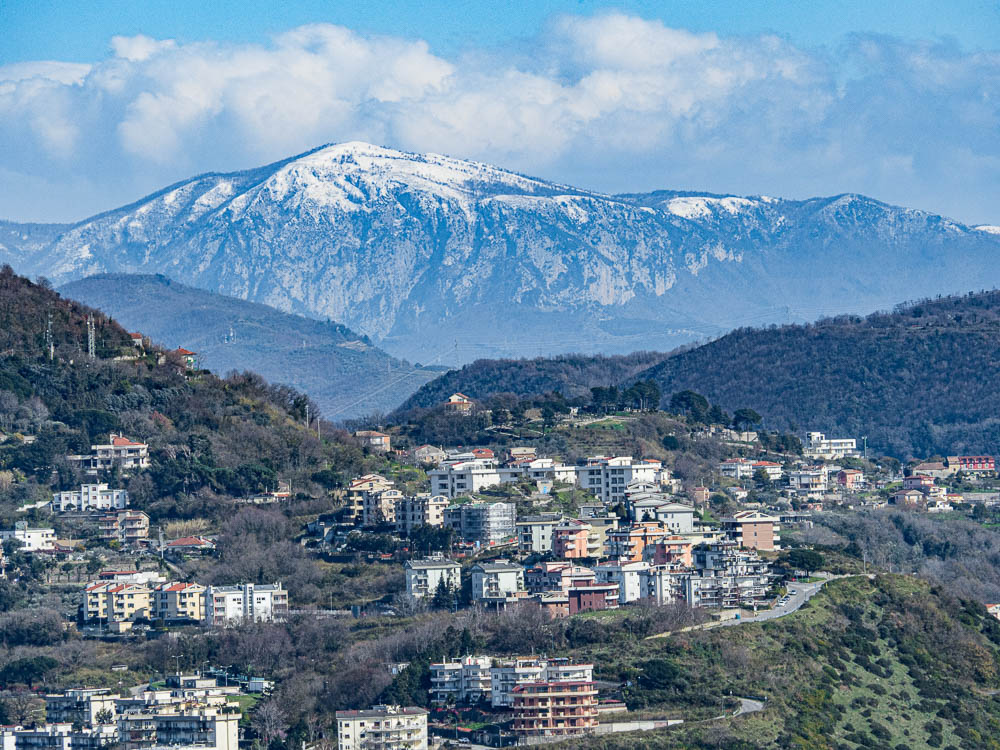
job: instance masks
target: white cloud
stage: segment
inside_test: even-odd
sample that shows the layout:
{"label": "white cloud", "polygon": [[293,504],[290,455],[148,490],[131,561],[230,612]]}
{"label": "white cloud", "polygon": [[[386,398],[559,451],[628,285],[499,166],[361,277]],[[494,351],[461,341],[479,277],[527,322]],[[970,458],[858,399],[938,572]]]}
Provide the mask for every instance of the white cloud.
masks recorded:
{"label": "white cloud", "polygon": [[[89,66],[49,61],[0,66],[0,170],[35,176],[32,185],[93,184],[79,202],[53,204],[50,191],[37,194],[37,213],[19,218],[75,218],[121,201],[121,190],[147,191],[200,171],[244,168],[297,153],[325,142],[356,139],[483,160],[602,190],[638,190],[665,187],[798,195],[855,191],[994,223],[1000,188],[995,165],[1000,155],[1000,55],[986,53],[967,54],[948,44],[912,43],[872,36],[848,38],[837,52],[804,50],[777,36],[735,37],[693,33],[618,13],[557,18],[528,48],[470,52],[451,60],[435,54],[423,40],[361,35],[345,27],[317,24],[290,29],[266,44],[180,43],[141,36],[112,38],[110,56]],[[0,185],[0,216],[22,208],[27,203],[19,185]]]}

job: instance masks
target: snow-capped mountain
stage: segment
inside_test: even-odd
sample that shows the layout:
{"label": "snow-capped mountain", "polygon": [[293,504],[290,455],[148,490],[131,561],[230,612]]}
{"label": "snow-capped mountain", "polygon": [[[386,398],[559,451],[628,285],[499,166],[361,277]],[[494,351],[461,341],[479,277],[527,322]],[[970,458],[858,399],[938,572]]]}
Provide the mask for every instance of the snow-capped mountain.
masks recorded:
{"label": "snow-capped mountain", "polygon": [[666,348],[742,325],[810,319],[824,315],[886,308],[901,300],[994,285],[1000,273],[992,261],[1000,247],[1000,235],[923,212],[887,205],[856,194],[802,201],[664,191],[608,196],[532,178],[487,165],[431,154],[411,154],[361,143],[326,146],[285,161],[241,173],[201,175],[131,204],[70,226],[0,225],[0,259],[21,272],[63,282],[101,272],[160,273],[198,287],[345,324],[399,356],[425,363],[456,363],[482,356],[536,355],[569,351],[617,352]]}

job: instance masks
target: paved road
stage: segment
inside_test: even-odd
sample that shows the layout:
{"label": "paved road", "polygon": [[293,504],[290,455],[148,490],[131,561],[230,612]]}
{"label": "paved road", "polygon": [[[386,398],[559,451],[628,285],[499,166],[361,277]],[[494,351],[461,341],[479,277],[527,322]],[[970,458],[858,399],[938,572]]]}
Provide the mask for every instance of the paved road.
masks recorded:
{"label": "paved road", "polygon": [[826,582],[833,579],[833,577],[827,577],[822,581],[811,583],[796,582],[788,585],[789,592],[794,591],[785,605],[762,611],[755,615],[744,616],[737,620],[727,620],[718,624],[722,627],[737,625],[750,622],[760,622],[775,619],[795,612],[810,598],[821,589]]}
{"label": "paved road", "polygon": [[746,698],[740,697],[740,707],[734,712],[733,717],[737,717],[743,715],[761,711],[764,707],[764,702],[756,699]]}

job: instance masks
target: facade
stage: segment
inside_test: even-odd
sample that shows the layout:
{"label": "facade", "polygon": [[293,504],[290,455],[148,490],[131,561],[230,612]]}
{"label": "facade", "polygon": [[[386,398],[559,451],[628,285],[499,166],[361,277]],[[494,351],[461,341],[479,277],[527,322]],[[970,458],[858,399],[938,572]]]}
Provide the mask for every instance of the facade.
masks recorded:
{"label": "facade", "polygon": [[781,479],[784,474],[784,470],[780,464],[773,462],[760,460],[753,463],[754,474],[758,471],[763,471],[769,481],[777,481]]}
{"label": "facade", "polygon": [[514,690],[513,708],[515,715],[513,730],[517,735],[525,738],[574,736],[593,732],[598,725],[597,702],[597,691],[592,681],[567,682],[557,681],[540,681],[518,685]]}
{"label": "facade", "polygon": [[995,472],[995,460],[993,456],[957,456],[948,458],[948,462],[949,468],[955,467],[959,470],[966,472]]}
{"label": "facade", "polygon": [[98,524],[101,536],[106,541],[116,541],[123,545],[132,546],[138,545],[149,538],[149,516],[141,511],[123,511],[102,516],[99,520]]}
{"label": "facade", "polygon": [[169,622],[203,622],[206,618],[206,587],[197,583],[175,583],[158,584],[151,590],[151,600],[154,617]]}
{"label": "facade", "polygon": [[461,566],[456,562],[442,558],[428,558],[423,560],[410,560],[405,563],[406,589],[408,595],[415,598],[433,597],[443,579],[446,588],[455,591],[459,590],[461,586],[460,574]]}
{"label": "facade", "polygon": [[734,542],[728,541],[702,545],[693,550],[693,573],[682,576],[684,588],[684,597],[690,607],[751,607],[762,603],[766,598],[771,580],[769,565],[752,550],[740,550]]}
{"label": "facade", "polygon": [[512,708],[515,703],[515,689],[521,685],[540,682],[593,682],[593,664],[571,664],[565,659],[550,659],[535,657],[515,657],[515,658],[495,660],[490,672],[491,684],[491,705],[496,708]]}
{"label": "facade", "polygon": [[819,492],[823,492],[827,489],[828,481],[828,473],[825,466],[821,466],[813,469],[806,469],[789,472],[789,485],[791,489],[802,493]]}
{"label": "facade", "polygon": [[448,504],[448,499],[440,495],[433,495],[424,494],[411,497],[403,497],[395,501],[394,512],[395,531],[399,534],[409,534],[418,527],[425,526],[442,527],[444,520],[444,511]]}
{"label": "facade", "polygon": [[58,513],[77,512],[91,512],[117,510],[125,509],[129,504],[128,492],[120,489],[109,489],[108,484],[83,484],[79,490],[73,490],[55,493],[53,497],[52,506],[53,511]]}
{"label": "facade", "polygon": [[84,620],[93,622],[116,623],[132,622],[138,619],[153,619],[151,592],[149,585],[137,583],[96,582],[87,585],[84,591],[82,606],[82,615]]}
{"label": "facade", "polygon": [[538,553],[542,554],[553,551],[554,528],[562,521],[561,515],[557,513],[526,517],[515,523],[518,541],[518,551],[524,553]]}
{"label": "facade", "polygon": [[684,600],[684,594],[683,575],[686,571],[686,567],[678,563],[667,563],[651,566],[640,573],[640,582],[641,598],[659,606]]}
{"label": "facade", "polygon": [[589,581],[574,581],[565,592],[568,599],[568,614],[573,615],[581,612],[598,611],[609,609],[617,609],[619,605],[619,594],[618,585],[614,583],[600,583],[593,579]]}
{"label": "facade", "polygon": [[430,694],[431,702],[444,705],[449,703],[460,704],[476,703],[485,700],[489,700],[491,695],[491,674],[492,658],[488,656],[467,656],[461,659],[430,664],[431,685]]}
{"label": "facade", "polygon": [[479,563],[473,566],[470,570],[473,602],[485,604],[501,604],[514,599],[526,591],[525,586],[524,570],[521,565],[501,560]]}
{"label": "facade", "polygon": [[588,522],[578,519],[567,519],[553,527],[552,551],[555,557],[562,559],[586,559],[592,557],[589,545],[590,535],[592,528]]}
{"label": "facade", "polygon": [[635,482],[643,482],[656,483],[662,468],[661,462],[653,460],[634,460],[629,456],[622,457],[596,457],[588,459],[585,465],[576,467],[577,484],[583,489],[591,492],[604,503],[613,504],[625,501],[627,486]]}
{"label": "facade", "polygon": [[168,746],[198,746],[207,750],[238,750],[238,725],[241,714],[237,707],[199,705],[192,709],[175,703],[122,714],[117,722],[121,750],[144,750]]}
{"label": "facade", "polygon": [[68,460],[91,473],[110,470],[116,466],[124,471],[141,470],[149,467],[150,463],[148,445],[133,441],[119,434],[111,434],[109,443],[91,445],[91,455],[75,455],[67,456]]}
{"label": "facade", "polygon": [[362,444],[374,451],[381,452],[389,452],[391,448],[391,439],[389,435],[380,432],[368,430],[354,432],[354,437],[358,439]]}
{"label": "facade", "polygon": [[210,626],[221,627],[236,625],[246,622],[268,622],[285,619],[288,612],[288,595],[281,583],[264,585],[247,583],[241,585],[208,587],[205,592],[205,619]]}
{"label": "facade", "polygon": [[837,474],[837,485],[847,491],[854,491],[864,486],[864,475],[862,471],[853,469],[842,469]]}
{"label": "facade", "polygon": [[613,583],[618,586],[619,594],[619,604],[623,605],[640,600],[643,596],[641,574],[651,566],[646,562],[606,562],[595,566],[596,580],[601,583]]}
{"label": "facade", "polygon": [[652,521],[658,522],[675,534],[688,534],[694,532],[694,523],[695,511],[692,506],[671,501],[664,495],[657,493],[642,493],[628,497],[627,510],[630,518],[633,522]]}
{"label": "facade", "polygon": [[856,446],[856,439],[827,439],[822,432],[808,432],[807,437],[807,444],[803,452],[806,457],[816,459],[841,459],[847,457],[856,457],[860,455]]}
{"label": "facade", "polygon": [[472,458],[468,460],[444,463],[428,473],[431,483],[431,492],[453,499],[457,497],[474,494],[486,488],[503,483],[494,458]]}
{"label": "facade", "polygon": [[22,551],[29,552],[50,551],[55,549],[56,534],[53,528],[29,528],[26,522],[15,522],[14,529],[6,530],[0,530],[0,541],[14,540],[20,542]]}
{"label": "facade", "polygon": [[450,396],[444,404],[445,408],[447,412],[466,415],[471,414],[474,404],[473,400],[467,396],[461,393],[455,393]]}
{"label": "facade", "polygon": [[484,546],[492,546],[513,539],[516,533],[515,520],[516,522],[515,504],[502,502],[484,503],[469,503],[447,507],[444,512],[444,520],[457,534],[464,541],[478,543]]}
{"label": "facade", "polygon": [[[50,694],[45,696],[47,723],[68,723],[82,726],[112,723],[116,712],[116,696],[112,695],[109,689],[97,688],[77,688],[67,690],[61,694]],[[100,722],[97,717],[106,718],[109,713],[112,718],[110,722]]]}
{"label": "facade", "polygon": [[96,750],[114,745],[117,737],[114,725],[101,725],[90,727],[78,727],[71,723],[60,723],[48,722],[43,725],[39,725],[29,728],[18,726],[7,726],[0,728],[0,740],[3,750]]}
{"label": "facade", "polygon": [[337,711],[335,716],[337,728],[338,750],[427,750],[428,745],[427,724],[427,710],[420,708],[381,705],[362,711]]}
{"label": "facade", "polygon": [[722,519],[722,528],[726,535],[743,548],[764,551],[780,550],[779,519],[757,511],[743,511],[737,513],[731,518]]}

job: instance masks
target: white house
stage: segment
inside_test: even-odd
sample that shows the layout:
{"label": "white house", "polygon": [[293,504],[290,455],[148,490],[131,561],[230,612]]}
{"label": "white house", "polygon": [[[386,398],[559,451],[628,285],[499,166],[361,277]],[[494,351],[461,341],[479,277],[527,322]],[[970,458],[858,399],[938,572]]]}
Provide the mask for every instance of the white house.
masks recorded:
{"label": "white house", "polygon": [[754,471],[754,461],[749,459],[741,458],[731,458],[723,461],[717,466],[721,476],[739,481],[746,479],[752,478]]}
{"label": "white house", "polygon": [[118,489],[109,489],[108,484],[82,484],[79,490],[73,490],[55,493],[53,497],[52,508],[54,512],[93,512],[125,509],[129,504],[128,494],[126,490]]}
{"label": "white house", "polygon": [[456,562],[442,558],[428,558],[423,560],[410,560],[405,563],[406,589],[408,595],[415,598],[433,597],[442,581],[449,590],[458,591],[461,586],[460,576],[461,566]]}
{"label": "white house", "polygon": [[827,439],[822,432],[808,432],[807,437],[807,445],[803,452],[806,457],[816,459],[838,459],[846,457],[855,457],[860,455],[857,449],[855,439]]}
{"label": "white house", "polygon": [[205,592],[205,615],[208,624],[221,627],[248,622],[269,622],[283,619],[288,613],[288,595],[281,583],[262,585],[248,583],[240,585],[208,587]]}
{"label": "white house", "polygon": [[55,549],[56,534],[53,528],[29,528],[25,522],[16,522],[14,529],[6,530],[0,530],[0,541],[13,540],[21,542],[21,550],[27,552],[47,551]]}
{"label": "white house", "polygon": [[502,482],[495,459],[474,459],[451,463],[446,462],[428,473],[431,484],[431,493],[453,498],[478,492],[485,488],[501,484]]}
{"label": "white house", "polygon": [[525,591],[524,568],[520,565],[503,560],[479,563],[470,568],[471,580],[472,600],[476,602],[489,603],[501,603]]}
{"label": "white house", "polygon": [[638,482],[658,483],[658,478],[662,469],[662,462],[654,460],[634,460],[631,456],[589,458],[585,465],[576,467],[576,482],[582,489],[590,491],[602,501],[610,504],[624,502],[628,485]]}
{"label": "white house", "polygon": [[554,513],[526,517],[515,523],[518,541],[518,551],[528,553],[544,553],[552,551],[553,530],[562,520],[561,514]]}
{"label": "white house", "polygon": [[623,605],[638,600],[643,597],[642,573],[650,568],[650,564],[646,562],[605,562],[593,567],[599,583],[618,583],[619,603]]}

